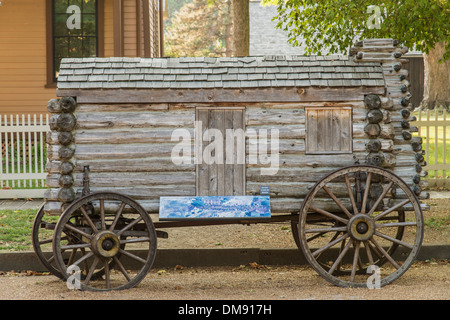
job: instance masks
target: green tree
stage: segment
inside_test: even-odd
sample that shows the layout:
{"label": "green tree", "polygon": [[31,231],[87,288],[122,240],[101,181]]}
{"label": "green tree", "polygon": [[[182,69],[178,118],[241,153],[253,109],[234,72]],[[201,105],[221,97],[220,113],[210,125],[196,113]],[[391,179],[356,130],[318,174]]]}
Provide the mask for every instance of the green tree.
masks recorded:
{"label": "green tree", "polygon": [[278,4],[278,14],[275,18],[278,22],[277,27],[288,32],[289,42],[295,46],[306,45],[308,54],[321,54],[326,51],[330,53],[347,53],[348,49],[359,39],[376,38],[391,38],[398,39],[406,46],[423,52],[425,64],[425,91],[422,106],[432,108],[442,105],[446,107],[450,105],[450,9],[449,0],[299,0],[263,0],[263,4]]}
{"label": "green tree", "polygon": [[206,0],[194,0],[194,1],[186,3],[174,14],[165,32],[165,49],[166,55],[175,57],[186,56],[231,56],[232,52],[232,44],[231,7],[229,2],[225,0],[215,0],[214,4]]}

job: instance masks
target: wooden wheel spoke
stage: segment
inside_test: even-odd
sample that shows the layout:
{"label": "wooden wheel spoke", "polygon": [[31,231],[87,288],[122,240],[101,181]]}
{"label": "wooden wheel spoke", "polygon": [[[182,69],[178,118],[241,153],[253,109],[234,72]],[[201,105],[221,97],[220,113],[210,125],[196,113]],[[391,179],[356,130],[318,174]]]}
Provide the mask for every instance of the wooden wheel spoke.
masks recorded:
{"label": "wooden wheel spoke", "polygon": [[398,227],[415,226],[417,226],[417,223],[415,222],[397,222],[395,223],[387,223],[375,224],[375,226],[377,229],[381,228]]}
{"label": "wooden wheel spoke", "polygon": [[406,204],[410,202],[411,200],[409,199],[407,199],[397,204],[374,217],[375,222],[376,221],[385,216],[393,211],[398,209],[402,207]]}
{"label": "wooden wheel spoke", "polygon": [[92,245],[89,243],[83,243],[79,244],[76,244],[61,246],[61,249],[64,250],[74,249],[81,248],[88,248]]}
{"label": "wooden wheel spoke", "polygon": [[99,232],[98,231],[95,225],[87,213],[81,205],[80,209],[89,225],[92,229],[94,232],[95,233]]}
{"label": "wooden wheel spoke", "polygon": [[100,199],[100,210],[101,226],[102,230],[104,230],[106,229],[105,216],[104,199]]}
{"label": "wooden wheel spoke", "polygon": [[142,217],[138,217],[140,218],[136,219],[132,222],[125,226],[124,228],[117,232],[117,236],[119,236],[124,232],[130,229],[134,226],[141,221],[142,221],[143,218]]}
{"label": "wooden wheel spoke", "polygon": [[344,213],[350,218],[352,217],[352,215],[347,209],[328,187],[326,185],[322,187],[333,200]]}
{"label": "wooden wheel spoke", "polygon": [[375,231],[375,235],[379,236],[380,237],[395,243],[403,246],[412,250],[413,248],[413,246],[407,243],[395,238],[389,236],[378,231]]}
{"label": "wooden wheel spoke", "polygon": [[369,172],[367,175],[366,183],[363,198],[361,212],[362,213],[364,214],[366,210],[366,206],[369,192],[370,188],[371,180],[372,176],[372,172]]}
{"label": "wooden wheel spoke", "polygon": [[53,240],[52,239],[49,239],[45,240],[39,241],[39,245],[43,245],[47,244],[52,243]]}
{"label": "wooden wheel spoke", "polygon": [[77,248],[73,248],[68,260],[68,264],[66,265],[70,265],[68,266],[72,265],[75,258],[76,252],[77,252]]}
{"label": "wooden wheel spoke", "polygon": [[345,174],[344,177],[345,177],[345,181],[347,188],[348,192],[352,205],[353,210],[353,214],[357,214],[358,212],[358,210],[353,193],[353,191],[351,187],[350,182],[348,175],[349,174]]}
{"label": "wooden wheel spoke", "polygon": [[388,254],[376,240],[372,237],[370,240],[381,253],[396,269],[399,269],[400,267],[396,261]]}
{"label": "wooden wheel spoke", "polygon": [[110,290],[109,289],[111,288],[111,284],[110,279],[111,278],[109,264],[109,259],[104,261],[104,271],[105,273],[106,289]]}
{"label": "wooden wheel spoke", "polygon": [[321,232],[323,233],[319,233],[306,239],[306,242],[314,241],[313,240],[322,236],[327,233],[325,232]]}
{"label": "wooden wheel spoke", "polygon": [[131,258],[144,264],[146,263],[146,260],[141,258],[141,257],[138,256],[133,254],[128,251],[122,250],[124,249],[119,249],[119,253],[120,252],[125,255]]}
{"label": "wooden wheel spoke", "polygon": [[[329,232],[320,232],[322,233],[317,233],[317,234],[309,238],[307,238],[307,242],[309,242],[324,235]],[[332,241],[336,239],[339,235],[341,232],[338,231],[338,233],[337,231],[330,241]]]}
{"label": "wooden wheel spoke", "polygon": [[345,224],[347,224],[348,220],[340,217],[325,210],[312,206],[310,206],[310,209],[316,212],[331,218],[338,221],[342,222]]}
{"label": "wooden wheel spoke", "polygon": [[148,237],[142,237],[140,238],[136,238],[120,240],[120,244],[133,243],[145,242],[149,242],[151,239]]}
{"label": "wooden wheel spoke", "polygon": [[118,222],[124,208],[126,204],[123,202],[122,202],[115,216],[114,220],[109,229],[111,231],[113,231],[117,223]]}
{"label": "wooden wheel spoke", "polygon": [[73,265],[77,265],[77,266],[81,263],[86,261],[88,259],[94,255],[95,254],[91,251],[86,254],[85,254],[76,261],[73,263],[68,264],[68,266]]}
{"label": "wooden wheel spoke", "polygon": [[340,232],[345,231],[348,229],[344,226],[342,227],[333,227],[327,228],[309,229],[305,230],[305,233],[319,233],[324,234],[330,232]]}
{"label": "wooden wheel spoke", "polygon": [[81,235],[89,239],[92,239],[92,235],[85,232],[68,223],[64,225],[64,228],[68,229]]}
{"label": "wooden wheel spoke", "polygon": [[86,277],[84,282],[86,286],[88,284],[91,278],[94,273],[95,269],[97,265],[100,260],[99,258],[95,256],[92,264]]}
{"label": "wooden wheel spoke", "polygon": [[377,248],[371,245],[369,241],[368,243],[366,240],[365,244],[366,243],[371,251],[372,252],[373,252],[378,259],[382,259],[383,256],[381,252],[379,252]]}
{"label": "wooden wheel spoke", "polygon": [[[89,261],[85,260],[83,262],[85,266],[86,272],[90,271],[89,270],[89,267],[88,262]],[[84,248],[80,248],[80,250],[82,253],[82,255],[86,255],[86,252]]]}
{"label": "wooden wheel spoke", "polygon": [[117,257],[118,256],[114,256],[113,259],[119,268],[122,273],[125,277],[127,281],[131,281],[131,278],[127,272],[123,265]]}
{"label": "wooden wheel spoke", "polygon": [[356,266],[359,265],[360,265],[359,258],[360,241],[355,241],[357,240],[353,241],[354,253],[352,268],[351,272],[350,281],[353,283],[356,272]]}
{"label": "wooden wheel spoke", "polygon": [[346,233],[340,237],[332,241],[331,241],[326,245],[318,249],[312,253],[314,257],[316,257],[321,253],[337,244],[338,243],[346,239],[349,235]]}
{"label": "wooden wheel spoke", "polygon": [[337,267],[338,267],[345,255],[349,249],[351,244],[351,241],[348,241],[348,242],[345,246],[343,250],[340,252],[339,256],[338,256],[328,272],[329,274],[333,274],[333,273]]}
{"label": "wooden wheel spoke", "polygon": [[382,193],[379,197],[375,202],[371,209],[368,213],[369,216],[373,214],[373,213],[376,209],[380,203],[384,198],[385,196],[392,186],[394,182],[392,180],[390,183],[383,188],[383,192]]}
{"label": "wooden wheel spoke", "polygon": [[373,259],[373,256],[372,256],[370,244],[366,241],[363,242],[363,243],[365,247],[367,256],[369,261],[370,265],[375,265],[375,263]]}

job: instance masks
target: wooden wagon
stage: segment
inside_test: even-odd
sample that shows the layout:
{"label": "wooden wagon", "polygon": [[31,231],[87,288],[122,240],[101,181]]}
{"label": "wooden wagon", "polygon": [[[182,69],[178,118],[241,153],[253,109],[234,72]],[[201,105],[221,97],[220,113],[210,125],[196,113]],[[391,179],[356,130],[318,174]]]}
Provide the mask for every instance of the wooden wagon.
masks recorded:
{"label": "wooden wagon", "polygon": [[[402,66],[406,61],[400,57],[408,50],[391,39],[373,39],[357,43],[349,56],[275,56],[232,58],[101,58],[63,59],[56,92],[62,98],[49,101],[48,109],[51,114],[51,131],[47,136],[48,171],[46,201],[36,217],[33,238],[36,253],[47,268],[62,279],[67,279],[77,269],[82,289],[101,290],[132,288],[145,277],[155,258],[157,237],[167,237],[164,228],[186,226],[205,226],[214,224],[290,222],[295,241],[313,268],[326,279],[339,286],[365,287],[375,275],[381,286],[391,283],[405,272],[417,256],[423,237],[422,209],[419,199],[428,197],[421,189],[424,161],[420,139],[411,136],[418,129],[411,126],[407,72]],[[219,203],[218,210],[231,200],[245,206],[240,210],[203,216],[192,202]],[[163,199],[191,201],[174,215],[159,216]],[[137,271],[128,271],[123,261],[127,257],[140,265]],[[44,255],[43,246],[52,243],[52,255]],[[259,209],[251,212],[255,199],[260,201]],[[268,206],[271,212],[260,214],[255,212]],[[49,230],[53,230],[53,239],[47,240]]]}

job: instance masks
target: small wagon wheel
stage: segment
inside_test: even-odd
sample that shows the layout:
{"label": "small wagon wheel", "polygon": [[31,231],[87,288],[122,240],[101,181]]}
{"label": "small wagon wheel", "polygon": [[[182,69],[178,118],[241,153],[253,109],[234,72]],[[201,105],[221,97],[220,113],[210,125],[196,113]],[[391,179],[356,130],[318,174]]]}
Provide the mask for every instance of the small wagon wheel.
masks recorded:
{"label": "small wagon wheel", "polygon": [[[336,285],[344,287],[366,287],[372,285],[384,286],[399,278],[411,265],[419,252],[423,237],[423,219],[420,203],[415,195],[404,181],[390,171],[377,167],[365,165],[355,165],[334,171],[318,182],[309,192],[302,205],[299,218],[299,243],[306,258],[312,267],[327,280]],[[397,247],[402,247],[401,254],[394,255]]]}
{"label": "small wagon wheel", "polygon": [[32,242],[34,250],[39,260],[48,271],[60,279],[64,279],[64,277],[59,270],[54,257],[52,249],[53,231],[56,225],[57,217],[51,216],[46,215],[44,211],[44,204],[39,209],[35,217],[32,230]]}
{"label": "small wagon wheel", "polygon": [[[101,291],[128,289],[134,287],[143,280],[153,264],[156,254],[156,232],[150,216],[138,203],[126,196],[115,193],[106,193],[101,192],[90,194],[79,199],[70,205],[61,216],[56,226],[53,241],[53,251],[59,268],[66,279],[72,283],[74,287],[82,290]],[[137,271],[126,270],[127,263],[135,263]],[[72,251],[69,257],[65,251]]]}

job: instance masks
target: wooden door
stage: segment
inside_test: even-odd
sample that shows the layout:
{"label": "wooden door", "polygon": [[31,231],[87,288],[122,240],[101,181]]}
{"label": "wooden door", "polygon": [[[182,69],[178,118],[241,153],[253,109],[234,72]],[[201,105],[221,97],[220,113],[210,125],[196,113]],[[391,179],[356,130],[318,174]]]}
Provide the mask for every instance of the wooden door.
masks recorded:
{"label": "wooden door", "polygon": [[196,113],[196,138],[195,136],[197,172],[196,188],[198,196],[220,196],[245,195],[245,146],[244,109],[240,108],[227,109],[219,108],[197,108]]}

